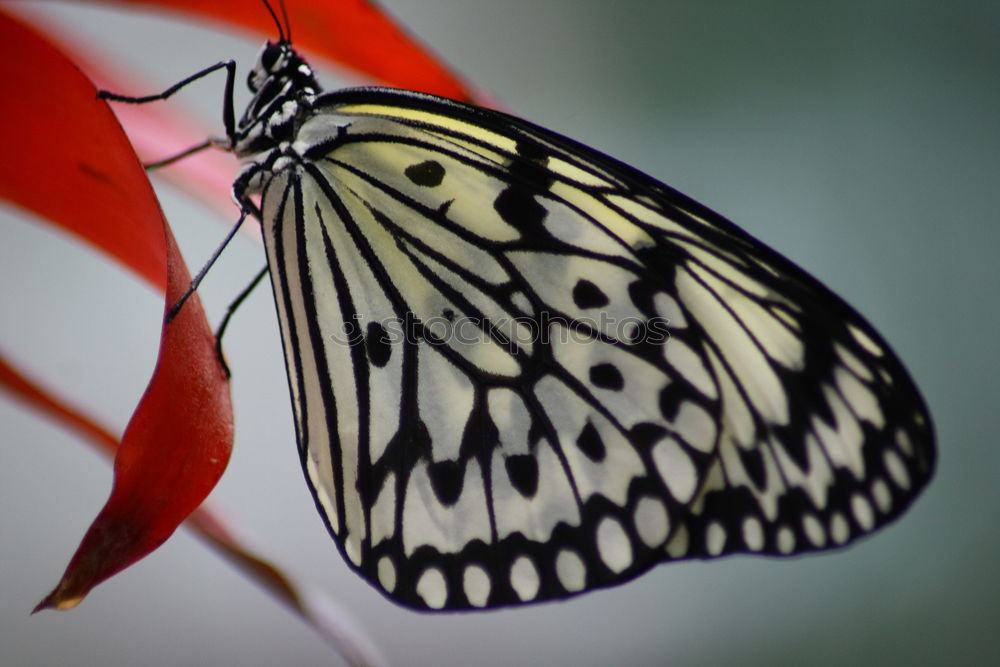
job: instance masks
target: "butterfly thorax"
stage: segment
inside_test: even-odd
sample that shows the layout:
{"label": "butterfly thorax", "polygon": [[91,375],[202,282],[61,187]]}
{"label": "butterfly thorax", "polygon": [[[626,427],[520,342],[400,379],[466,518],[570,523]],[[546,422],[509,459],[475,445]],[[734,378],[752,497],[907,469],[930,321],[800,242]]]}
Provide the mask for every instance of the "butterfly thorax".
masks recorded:
{"label": "butterfly thorax", "polygon": [[248,75],[247,84],[254,95],[238,124],[233,149],[237,156],[243,158],[271,151],[292,139],[305,118],[309,115],[312,101],[321,89],[315,78],[312,68],[285,42],[268,42],[263,45],[255,65]]}

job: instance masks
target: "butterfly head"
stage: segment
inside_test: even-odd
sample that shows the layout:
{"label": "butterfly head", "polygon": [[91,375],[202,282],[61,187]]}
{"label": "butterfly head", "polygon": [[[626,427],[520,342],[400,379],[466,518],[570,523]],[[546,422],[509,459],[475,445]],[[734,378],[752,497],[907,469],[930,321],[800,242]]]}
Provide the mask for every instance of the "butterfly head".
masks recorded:
{"label": "butterfly head", "polygon": [[294,131],[294,119],[305,111],[310,99],[321,91],[313,70],[285,39],[274,42],[268,41],[261,48],[256,63],[248,75],[247,84],[254,95],[238,125],[243,140],[237,142],[237,153],[252,152],[266,147],[259,142],[264,141],[272,145]]}

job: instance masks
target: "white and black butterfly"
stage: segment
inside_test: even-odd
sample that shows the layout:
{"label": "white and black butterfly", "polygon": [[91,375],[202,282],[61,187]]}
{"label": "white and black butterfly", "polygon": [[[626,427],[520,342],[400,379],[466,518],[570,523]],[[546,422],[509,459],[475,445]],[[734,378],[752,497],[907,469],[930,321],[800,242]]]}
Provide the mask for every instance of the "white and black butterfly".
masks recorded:
{"label": "white and black butterfly", "polygon": [[323,94],[309,66],[283,34],[278,43],[266,43],[248,80],[254,97],[238,124],[227,106],[228,147],[244,160],[233,196],[260,220],[281,328],[301,458],[317,506],[347,563],[392,599],[413,608],[439,610],[484,608],[557,599],[628,580],[664,561],[742,553],[790,555],[842,546],[898,517],[930,479],[935,456],[932,422],[918,391],[895,355],[862,317],[801,269],[712,211],[636,170],[570,139],[506,114],[423,94],[383,88],[358,88]]}

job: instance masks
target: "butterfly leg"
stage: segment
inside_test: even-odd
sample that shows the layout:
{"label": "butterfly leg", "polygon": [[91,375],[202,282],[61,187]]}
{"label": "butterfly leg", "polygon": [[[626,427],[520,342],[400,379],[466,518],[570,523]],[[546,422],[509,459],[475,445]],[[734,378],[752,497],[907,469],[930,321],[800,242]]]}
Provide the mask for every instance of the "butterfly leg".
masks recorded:
{"label": "butterfly leg", "polygon": [[248,214],[245,210],[241,215],[239,219],[216,250],[215,250],[206,263],[194,278],[186,291],[171,308],[168,313],[166,319],[167,323],[171,322],[183,306],[189,297],[195,292],[208,271],[237,232],[246,218]]}
{"label": "butterfly leg", "polygon": [[231,146],[235,133],[235,118],[233,98],[235,74],[235,61],[229,60],[217,63],[189,76],[158,94],[135,97],[122,95],[103,90],[99,91],[97,95],[99,99],[135,104],[140,104],[167,99],[183,87],[220,69],[225,68],[227,72],[224,94],[223,120],[227,139]]}
{"label": "butterfly leg", "polygon": [[217,357],[227,377],[231,377],[231,373],[224,359],[222,348],[222,338],[231,318],[239,307],[243,302],[257,286],[260,282],[269,272],[269,267],[265,266],[229,305],[225,314],[215,334],[216,342],[216,351]]}

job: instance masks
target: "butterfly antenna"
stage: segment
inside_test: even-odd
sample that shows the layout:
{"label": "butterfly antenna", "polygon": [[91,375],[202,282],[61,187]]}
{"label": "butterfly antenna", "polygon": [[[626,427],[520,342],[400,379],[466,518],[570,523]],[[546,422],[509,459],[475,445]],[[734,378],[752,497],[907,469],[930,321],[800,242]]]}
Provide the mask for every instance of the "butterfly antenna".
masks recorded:
{"label": "butterfly antenna", "polygon": [[290,45],[292,42],[291,24],[288,18],[287,10],[285,0],[279,0],[281,9],[282,17],[284,22],[285,28],[287,35],[287,41]]}
{"label": "butterfly antenna", "polygon": [[[277,28],[279,35],[279,43],[290,43],[290,39],[287,39],[285,35],[285,31],[280,20],[268,0],[263,0],[264,5],[271,16]],[[281,5],[283,14],[285,14],[284,2],[282,0]],[[287,14],[285,19],[287,23]]]}

